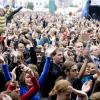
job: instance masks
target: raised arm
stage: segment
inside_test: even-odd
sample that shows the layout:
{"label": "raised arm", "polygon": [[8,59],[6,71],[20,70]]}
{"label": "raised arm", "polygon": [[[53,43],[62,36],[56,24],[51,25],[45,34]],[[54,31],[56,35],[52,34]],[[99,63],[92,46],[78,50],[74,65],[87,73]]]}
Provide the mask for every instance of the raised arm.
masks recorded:
{"label": "raised arm", "polygon": [[74,88],[70,87],[72,88],[72,92],[77,95],[77,99],[75,100],[80,100],[78,99],[83,100],[88,100],[88,96],[87,95],[84,91],[78,90]]}
{"label": "raised arm", "polygon": [[46,52],[47,54],[46,55],[46,59],[44,67],[39,79],[40,88],[42,86],[43,86],[45,78],[46,78],[50,68],[51,57],[52,53],[57,49],[54,47],[52,48],[48,48]]}
{"label": "raised arm", "polygon": [[31,87],[28,92],[21,96],[21,100],[30,100],[30,99],[39,89],[39,85],[37,80],[34,76],[32,79],[33,83],[34,81],[34,86]]}
{"label": "raised arm", "polygon": [[88,59],[85,59],[83,64],[81,68],[79,73],[78,78],[81,78],[84,74],[88,63]]}

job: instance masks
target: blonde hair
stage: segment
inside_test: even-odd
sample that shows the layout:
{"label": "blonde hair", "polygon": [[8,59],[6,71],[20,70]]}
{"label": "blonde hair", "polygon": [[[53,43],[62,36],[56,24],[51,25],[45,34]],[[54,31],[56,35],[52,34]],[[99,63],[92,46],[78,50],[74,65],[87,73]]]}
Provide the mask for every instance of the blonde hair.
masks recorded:
{"label": "blonde hair", "polygon": [[56,82],[53,89],[52,90],[49,94],[49,96],[58,95],[56,94],[67,92],[68,90],[68,86],[71,85],[69,81],[65,80],[60,80]]}
{"label": "blonde hair", "polygon": [[72,61],[68,61],[70,60],[66,61],[65,61],[63,65],[64,70],[65,69],[69,69],[74,65],[76,64]]}
{"label": "blonde hair", "polygon": [[18,46],[19,47],[24,47],[24,44],[23,43],[19,43]]}
{"label": "blonde hair", "polygon": [[100,92],[96,92],[92,94],[91,99],[92,100],[100,100]]}

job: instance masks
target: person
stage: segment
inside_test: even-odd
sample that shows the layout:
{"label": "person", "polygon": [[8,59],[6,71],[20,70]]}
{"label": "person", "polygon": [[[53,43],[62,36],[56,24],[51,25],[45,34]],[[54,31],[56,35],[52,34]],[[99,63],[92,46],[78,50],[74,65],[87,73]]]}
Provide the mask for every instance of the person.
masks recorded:
{"label": "person", "polygon": [[[73,91],[73,93],[77,94],[77,99],[76,100],[88,100],[88,97],[87,96],[86,93],[84,93],[83,91],[80,91],[73,88],[70,83],[70,82],[66,80],[60,80],[55,83],[54,87],[52,90],[49,94],[50,97],[54,95],[56,95],[56,100],[73,100],[71,99],[71,95]],[[81,98],[79,99],[79,98]],[[74,100],[75,100],[75,99]]]}
{"label": "person", "polygon": [[7,5],[3,8],[5,8],[5,12],[6,20],[6,24],[9,22],[11,22],[11,18],[12,19],[14,15],[22,9],[22,7],[17,8],[16,10],[12,10],[10,6],[8,5]]}
{"label": "person", "polygon": [[4,15],[5,13],[3,8],[0,8],[0,35],[5,32],[6,22],[5,16]]}
{"label": "person", "polygon": [[[55,52],[53,53],[52,57],[52,61],[50,65],[51,66],[47,77],[48,77],[43,88],[41,90],[43,98],[44,97],[48,97],[49,92],[50,92],[54,85],[56,80],[59,76],[62,76],[62,68],[63,58],[63,54],[62,49],[58,48],[57,48]],[[44,63],[42,61],[42,64],[40,66]]]}
{"label": "person", "polygon": [[89,8],[91,1],[92,0],[82,0],[81,4],[81,8],[80,6],[79,9],[75,12],[77,13],[81,11],[82,12],[81,16],[87,18],[89,18]]}
{"label": "person", "polygon": [[76,42],[75,47],[75,54],[74,61],[77,62],[83,62],[83,58],[82,53],[83,55],[84,46],[82,42]]}
{"label": "person", "polygon": [[[65,79],[66,79],[71,82],[73,87],[76,89],[81,90],[87,93],[88,96],[90,96],[92,92],[93,87],[92,89],[92,87],[94,84],[95,75],[93,74],[92,76],[90,73],[91,69],[90,71],[90,66],[88,66],[88,61],[89,60],[85,59],[83,64],[79,72],[79,68],[74,62],[70,61],[68,63],[68,61],[64,63],[63,69],[65,73]],[[75,99],[76,97],[72,92],[72,98]],[[96,65],[95,66],[96,68]]]}
{"label": "person", "polygon": [[[55,50],[57,48],[48,48],[46,52],[47,53],[46,57],[46,61],[42,72],[39,78],[38,77],[38,81],[41,89],[43,87],[45,82],[47,78],[47,75],[49,71],[50,67],[51,57],[50,57]],[[34,95],[35,96],[30,99],[34,100],[40,100],[40,95],[38,95],[42,92],[40,91],[36,92],[36,94]],[[20,87],[21,91],[20,89],[20,95],[25,94],[25,90],[26,91],[28,90],[25,88],[21,89]],[[25,70],[27,68],[26,66]]]}
{"label": "person", "polygon": [[2,50],[3,52],[4,48],[4,41],[5,37],[3,36],[5,32],[6,26],[6,22],[5,13],[3,8],[0,8],[0,50]]}
{"label": "person", "polygon": [[[51,66],[50,65],[51,61],[51,57],[53,53],[56,49],[55,47],[51,48],[48,48],[46,51],[47,55],[46,53],[46,59],[44,67],[42,72],[38,80],[40,87],[41,88],[46,89],[45,88],[45,87],[44,86],[46,85],[44,85],[47,80],[49,78],[47,77]],[[34,100],[40,100],[41,99],[39,95],[40,93],[41,95],[41,90],[40,88],[40,92],[39,90],[34,97]],[[43,87],[44,87],[44,88],[43,88]]]}
{"label": "person", "polygon": [[21,100],[30,100],[31,99],[32,100],[33,97],[38,90],[39,90],[40,86],[36,78],[35,77],[33,72],[31,72],[33,71],[28,68],[25,68],[23,73],[21,74],[20,79],[20,89],[21,93],[20,91]]}
{"label": "person", "polygon": [[100,92],[96,92],[91,95],[91,100],[100,100]]}
{"label": "person", "polygon": [[[6,81],[4,75],[2,71],[2,67],[0,67],[0,81],[1,79],[0,84],[0,91],[1,93],[4,89],[6,84]],[[4,57],[3,59],[2,55],[0,55],[0,64],[3,64],[4,62]]]}
{"label": "person", "polygon": [[0,94],[0,100],[12,100],[12,99],[9,95],[5,94]]}
{"label": "person", "polygon": [[100,4],[99,0],[91,0],[91,3],[89,9],[89,13],[92,18],[98,20],[100,20],[100,12],[99,14],[100,10]]}
{"label": "person", "polygon": [[5,91],[1,93],[0,96],[1,96],[0,100],[21,100],[20,96],[15,92],[13,91]]}
{"label": "person", "polygon": [[100,74],[100,58],[99,47],[97,46],[91,46],[90,50],[91,54],[90,55],[92,62],[96,64],[97,66],[98,71]]}
{"label": "person", "polygon": [[90,54],[92,62],[97,65],[96,67],[97,79],[94,85],[93,92],[94,93],[95,92],[99,92],[100,90],[100,84],[99,86],[100,82],[100,55],[98,46],[91,46],[90,51],[91,49],[91,56]]}
{"label": "person", "polygon": [[90,7],[91,0],[83,0],[82,11],[82,17],[88,18],[89,16],[89,5]]}

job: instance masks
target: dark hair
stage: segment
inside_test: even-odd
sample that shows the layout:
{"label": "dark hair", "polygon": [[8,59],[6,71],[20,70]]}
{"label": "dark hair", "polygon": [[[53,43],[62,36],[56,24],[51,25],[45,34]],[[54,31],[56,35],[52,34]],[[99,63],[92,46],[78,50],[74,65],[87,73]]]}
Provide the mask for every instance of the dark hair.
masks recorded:
{"label": "dark hair", "polygon": [[10,7],[8,4],[3,7],[5,8]]}
{"label": "dark hair", "polygon": [[91,95],[91,99],[89,100],[100,100],[100,92],[96,92]]}
{"label": "dark hair", "polygon": [[13,100],[21,100],[20,96],[15,92],[14,91],[10,93],[10,95],[12,99]]}
{"label": "dark hair", "polygon": [[71,67],[75,64],[73,61],[66,61],[63,65],[63,69],[62,67],[63,71],[63,77],[66,77],[66,72],[70,72]]}
{"label": "dark hair", "polygon": [[72,61],[66,61],[63,65],[63,70],[69,69],[70,71],[70,69],[75,63]]}
{"label": "dark hair", "polygon": [[19,82],[21,85],[26,86],[25,82],[25,78],[26,72],[22,72],[21,76],[20,74]]}
{"label": "dark hair", "polygon": [[19,79],[19,83],[25,87],[26,85],[25,80],[25,76],[26,74],[30,74],[28,71],[26,72],[22,72],[22,74],[21,74]]}
{"label": "dark hair", "polygon": [[53,54],[51,55],[54,56],[58,53],[56,52],[60,52],[59,51],[63,52],[63,49],[61,48],[57,48]]}
{"label": "dark hair", "polygon": [[6,89],[9,88],[9,84],[12,83],[13,83],[13,90],[15,90],[17,86],[16,87],[17,83],[16,81],[11,82],[13,81],[8,81],[5,86]]}

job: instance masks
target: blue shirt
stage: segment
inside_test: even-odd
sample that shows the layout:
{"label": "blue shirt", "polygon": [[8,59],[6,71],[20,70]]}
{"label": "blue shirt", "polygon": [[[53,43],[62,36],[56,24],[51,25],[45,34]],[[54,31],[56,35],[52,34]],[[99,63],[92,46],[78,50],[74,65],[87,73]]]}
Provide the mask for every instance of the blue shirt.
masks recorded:
{"label": "blue shirt", "polygon": [[[40,85],[40,87],[41,89],[44,85],[45,81],[47,77],[47,75],[49,71],[50,67],[51,59],[50,57],[46,57],[46,59],[44,67],[42,72],[40,76],[38,81]],[[21,85],[20,86],[20,96],[21,96],[26,93],[28,92],[28,88]],[[36,94],[31,97],[31,100],[40,100],[40,97],[39,92],[40,92],[39,90]]]}

